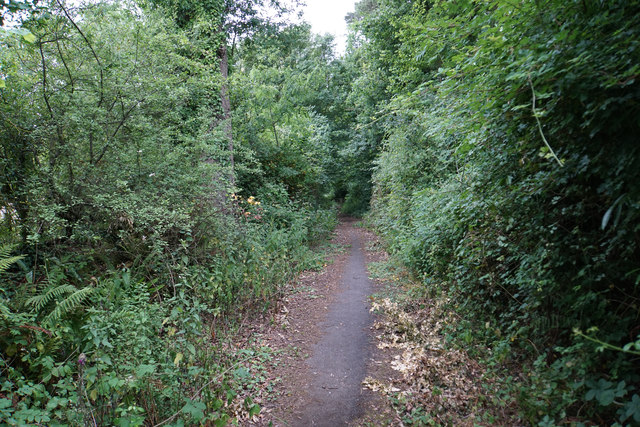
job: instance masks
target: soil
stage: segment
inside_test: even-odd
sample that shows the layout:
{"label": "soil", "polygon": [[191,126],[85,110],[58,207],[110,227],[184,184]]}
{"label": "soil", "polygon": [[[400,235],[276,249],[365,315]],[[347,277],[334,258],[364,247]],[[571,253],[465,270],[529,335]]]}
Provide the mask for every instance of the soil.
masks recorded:
{"label": "soil", "polygon": [[322,270],[303,272],[292,286],[291,292],[284,300],[279,314],[263,334],[262,341],[279,354],[272,367],[269,376],[280,379],[274,390],[275,399],[263,404],[259,425],[292,426],[395,425],[401,424],[386,398],[364,387],[363,382],[367,377],[388,380],[396,374],[389,366],[393,353],[376,348],[373,324],[375,316],[370,313],[370,296],[380,290],[381,284],[370,279],[366,267],[367,262],[375,261],[386,255],[379,248],[375,235],[358,226],[356,219],[344,218],[334,233],[332,244],[337,247]]}

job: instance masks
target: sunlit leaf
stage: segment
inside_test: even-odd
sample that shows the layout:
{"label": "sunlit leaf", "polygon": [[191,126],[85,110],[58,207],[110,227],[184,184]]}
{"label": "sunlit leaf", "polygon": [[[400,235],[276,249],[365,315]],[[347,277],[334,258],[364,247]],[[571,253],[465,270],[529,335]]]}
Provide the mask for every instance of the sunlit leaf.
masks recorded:
{"label": "sunlit leaf", "polygon": [[35,35],[30,32],[28,32],[22,36],[24,40],[30,43],[34,43],[36,40],[37,39]]}
{"label": "sunlit leaf", "polygon": [[179,366],[180,363],[183,359],[183,354],[181,353],[177,353],[174,359],[174,362],[173,362],[175,366]]}

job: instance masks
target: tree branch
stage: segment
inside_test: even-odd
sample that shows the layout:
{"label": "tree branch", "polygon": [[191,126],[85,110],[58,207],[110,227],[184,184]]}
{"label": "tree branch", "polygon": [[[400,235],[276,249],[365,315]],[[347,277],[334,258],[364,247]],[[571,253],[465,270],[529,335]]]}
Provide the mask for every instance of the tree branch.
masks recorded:
{"label": "tree branch", "polygon": [[100,60],[93,47],[86,36],[78,26],[73,20],[67,10],[64,6],[60,0],[56,0],[56,2],[62,10],[65,15],[81,36],[84,40],[91,51],[99,67],[100,79],[100,98],[98,103],[98,107],[100,107],[103,101],[104,92],[103,87],[104,87],[103,83],[104,79],[103,72],[103,67]]}
{"label": "tree branch", "polygon": [[554,151],[548,142],[543,132],[541,124],[536,111],[536,97],[535,92],[530,75],[529,74],[528,80],[532,93],[532,109],[533,115],[536,120],[539,132],[545,145],[549,149],[551,154],[553,157],[561,167],[564,166],[563,162],[559,159]]}
{"label": "tree branch", "polygon": [[[39,50],[41,58],[42,64],[42,85],[43,97],[52,121],[55,125],[58,138],[59,145],[63,144],[63,134],[58,122],[57,121],[52,107],[50,103],[49,97],[47,91],[47,72],[46,61],[43,48],[43,43],[39,43]],[[49,151],[49,164],[52,169],[55,165],[57,156],[55,148],[50,142]]]}

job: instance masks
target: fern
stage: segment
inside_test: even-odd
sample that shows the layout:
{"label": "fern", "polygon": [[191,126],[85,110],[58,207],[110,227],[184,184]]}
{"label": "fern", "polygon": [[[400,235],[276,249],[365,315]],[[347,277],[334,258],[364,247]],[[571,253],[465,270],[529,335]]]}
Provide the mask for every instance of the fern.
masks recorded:
{"label": "fern", "polygon": [[87,287],[79,289],[70,284],[64,284],[50,288],[46,293],[29,298],[25,304],[32,307],[36,312],[40,312],[44,308],[50,303],[55,300],[56,304],[52,311],[44,318],[44,322],[53,321],[60,319],[82,304],[82,303],[93,291],[93,287]]}
{"label": "fern", "polygon": [[24,258],[23,255],[10,257],[9,254],[14,249],[15,245],[5,245],[0,246],[0,273],[6,271],[10,265]]}
{"label": "fern", "polygon": [[[0,245],[0,274],[7,270],[9,266],[18,261],[25,257],[21,255],[17,256],[9,256],[11,251],[14,249],[14,245],[2,244],[4,245]],[[11,315],[11,312],[9,308],[1,298],[0,301],[0,316],[7,317]]]}
{"label": "fern", "polygon": [[26,302],[27,305],[33,307],[37,311],[39,311],[52,301],[54,300],[58,300],[67,294],[71,294],[77,291],[77,288],[70,284],[64,284],[54,287],[50,288],[46,293],[29,298]]}
{"label": "fern", "polygon": [[32,307],[38,313],[50,303],[55,300],[56,304],[52,311],[44,318],[44,322],[54,321],[63,317],[82,304],[82,303],[93,291],[93,287],[87,287],[79,289],[70,284],[64,284],[50,288],[46,293],[29,298],[25,304]]}
{"label": "fern", "polygon": [[44,322],[54,321],[59,319],[63,317],[72,311],[72,310],[81,305],[85,298],[86,298],[95,290],[91,287],[85,287],[85,288],[78,290],[65,298],[65,299],[59,302],[51,313],[45,317]]}
{"label": "fern", "polygon": [[6,306],[2,300],[0,300],[0,316],[8,317],[11,313],[10,309]]}

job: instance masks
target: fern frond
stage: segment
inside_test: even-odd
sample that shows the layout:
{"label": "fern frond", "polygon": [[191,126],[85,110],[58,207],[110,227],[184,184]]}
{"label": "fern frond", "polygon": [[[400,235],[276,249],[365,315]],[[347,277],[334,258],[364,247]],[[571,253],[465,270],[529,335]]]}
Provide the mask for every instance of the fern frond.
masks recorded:
{"label": "fern frond", "polygon": [[0,258],[4,258],[9,256],[10,253],[14,248],[16,246],[8,244],[2,244],[4,245],[0,245]]}
{"label": "fern frond", "polygon": [[7,317],[12,314],[9,308],[5,305],[4,301],[0,300],[0,316]]}
{"label": "fern frond", "polygon": [[80,305],[81,305],[85,298],[86,298],[93,292],[94,288],[90,287],[85,287],[85,288],[78,290],[61,301],[57,303],[56,307],[54,309],[44,320],[44,322],[54,321],[59,319],[69,313],[74,309]]}
{"label": "fern frond", "polygon": [[15,247],[15,245],[9,245],[5,244],[0,246],[0,273],[4,272],[10,265],[24,258],[22,255],[18,256],[9,257],[10,253]]}
{"label": "fern frond", "polygon": [[10,265],[24,258],[25,257],[21,255],[19,256],[15,256],[7,258],[0,258],[0,273],[4,272]]}
{"label": "fern frond", "polygon": [[26,305],[31,306],[37,311],[39,311],[49,303],[53,300],[58,300],[63,296],[72,293],[76,292],[78,290],[73,285],[67,284],[63,284],[49,289],[46,293],[39,295],[34,296],[30,298],[26,301]]}
{"label": "fern frond", "polygon": [[[7,270],[9,266],[18,261],[25,257],[21,255],[17,256],[9,256],[11,252],[15,247],[15,245],[4,244],[0,246],[0,274]],[[11,312],[9,308],[5,303],[4,300],[0,299],[0,317],[7,317],[11,315]]]}

